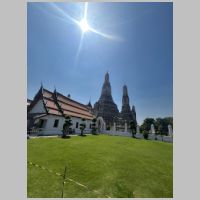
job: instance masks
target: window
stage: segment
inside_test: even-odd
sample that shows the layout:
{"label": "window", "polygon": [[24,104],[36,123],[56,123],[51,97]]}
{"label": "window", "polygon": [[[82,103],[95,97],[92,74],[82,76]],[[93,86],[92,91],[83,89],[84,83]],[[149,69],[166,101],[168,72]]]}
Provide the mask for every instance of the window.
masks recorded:
{"label": "window", "polygon": [[92,124],[90,124],[90,130],[92,128]]}
{"label": "window", "polygon": [[78,128],[79,124],[80,123],[76,122],[76,128]]}
{"label": "window", "polygon": [[54,126],[52,127],[58,127],[59,121],[57,118],[54,122]]}
{"label": "window", "polygon": [[39,121],[38,127],[41,128],[45,128],[45,127],[47,120],[41,119]]}

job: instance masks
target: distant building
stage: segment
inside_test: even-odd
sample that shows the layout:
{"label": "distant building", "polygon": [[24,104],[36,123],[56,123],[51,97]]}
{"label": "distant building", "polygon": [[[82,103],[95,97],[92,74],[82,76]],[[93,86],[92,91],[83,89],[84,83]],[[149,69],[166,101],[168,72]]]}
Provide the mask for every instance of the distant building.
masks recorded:
{"label": "distant building", "polygon": [[99,99],[94,105],[94,112],[97,117],[102,117],[106,124],[106,126],[107,128],[112,126],[114,121],[115,116],[116,117],[119,117],[119,111],[116,104],[114,102],[112,96],[111,87],[109,79],[109,76],[108,71],[105,76],[104,84],[103,85],[100,98]]}
{"label": "distant building", "polygon": [[125,122],[129,126],[130,121],[134,121],[136,125],[137,124],[135,107],[133,106],[131,111],[131,109],[129,103],[129,99],[127,86],[125,84],[123,87],[122,106],[121,112],[119,112],[119,111],[116,104],[114,103],[111,92],[111,86],[109,80],[109,75],[110,74],[106,73],[104,82],[99,100],[94,104],[94,114],[98,117],[102,117],[106,124],[107,129],[108,127],[113,127],[114,121],[120,128],[120,126],[124,128]]}
{"label": "distant building", "polygon": [[81,132],[79,128],[83,118],[85,119],[86,127],[85,132],[91,132],[91,127],[92,119],[95,117],[87,106],[76,101],[71,99],[69,96],[67,97],[56,91],[52,92],[45,89],[41,85],[41,87],[28,107],[27,110],[28,123],[27,121],[28,130],[35,129],[40,130],[40,134],[62,134],[63,125],[65,120],[64,116],[70,116],[72,121],[71,132],[76,134]]}
{"label": "distant building", "polygon": [[129,99],[127,86],[125,84],[123,87],[122,107],[120,115],[120,117],[128,124],[132,121],[136,122],[134,123],[137,124],[136,120],[136,116],[135,107],[133,106],[131,111],[131,109],[129,103]]}

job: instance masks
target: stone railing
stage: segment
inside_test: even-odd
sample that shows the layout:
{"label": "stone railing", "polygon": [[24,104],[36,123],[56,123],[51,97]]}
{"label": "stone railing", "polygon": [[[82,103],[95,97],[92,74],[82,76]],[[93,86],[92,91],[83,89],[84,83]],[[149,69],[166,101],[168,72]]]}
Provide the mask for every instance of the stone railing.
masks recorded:
{"label": "stone railing", "polygon": [[121,136],[132,137],[132,134],[130,132],[120,131],[106,130],[102,132],[104,133],[103,134],[111,135],[116,136]]}
{"label": "stone railing", "polygon": [[[156,140],[160,141],[173,143],[173,136],[165,136],[153,134],[148,134],[148,140]],[[130,132],[120,131],[106,130],[101,133],[103,134],[115,136],[121,136],[132,137],[132,134]],[[144,138],[143,134],[139,133],[137,133],[133,136],[135,136],[135,138],[140,139],[144,139]]]}

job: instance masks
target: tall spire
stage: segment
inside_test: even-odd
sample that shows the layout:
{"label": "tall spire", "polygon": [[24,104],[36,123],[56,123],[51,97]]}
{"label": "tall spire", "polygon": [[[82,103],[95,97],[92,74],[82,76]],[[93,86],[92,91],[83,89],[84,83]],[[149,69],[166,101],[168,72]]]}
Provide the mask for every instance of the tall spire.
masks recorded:
{"label": "tall spire", "polygon": [[125,84],[123,87],[123,96],[128,96],[128,92],[127,87]]}
{"label": "tall spire", "polygon": [[105,82],[109,82],[109,77],[108,70],[105,75]]}
{"label": "tall spire", "polygon": [[126,85],[124,85],[123,88],[123,93],[122,102],[122,106],[128,105],[129,107],[129,101],[128,90]]}
{"label": "tall spire", "polygon": [[132,120],[135,121],[136,124],[136,115],[135,111],[132,111],[130,107],[129,102],[128,90],[126,85],[124,85],[123,88],[122,104],[121,117],[125,120],[126,120],[127,123],[130,123]]}
{"label": "tall spire", "polygon": [[109,73],[107,72],[106,71],[105,78],[102,88],[101,95],[99,99],[94,105],[94,112],[97,117],[102,117],[105,122],[107,127],[111,127],[113,123],[113,118],[119,116],[119,112],[117,106],[114,102],[112,96],[111,89],[111,85],[109,79]]}
{"label": "tall spire", "polygon": [[104,83],[102,89],[101,95],[100,99],[105,99],[103,98],[108,97],[112,100],[111,90],[111,86],[109,80],[109,76],[108,71],[105,75],[105,78]]}

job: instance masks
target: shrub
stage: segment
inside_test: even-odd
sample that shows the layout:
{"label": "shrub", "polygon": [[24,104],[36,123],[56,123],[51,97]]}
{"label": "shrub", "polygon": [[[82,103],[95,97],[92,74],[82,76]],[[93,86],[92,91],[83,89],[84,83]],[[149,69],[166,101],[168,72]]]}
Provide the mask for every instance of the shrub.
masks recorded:
{"label": "shrub", "polygon": [[82,123],[80,124],[80,128],[81,132],[80,136],[87,136],[83,134],[84,129],[86,128],[86,124],[85,123],[84,124],[85,120],[86,119],[82,118]]}
{"label": "shrub", "polygon": [[65,116],[65,121],[63,125],[63,131],[62,129],[63,135],[62,133],[62,138],[70,138],[69,133],[70,133],[70,129],[72,128],[70,128],[72,124],[70,116]]}
{"label": "shrub", "polygon": [[148,139],[148,132],[147,131],[143,131],[143,133],[144,139]]}
{"label": "shrub", "polygon": [[135,138],[136,128],[136,122],[132,120],[129,125],[130,129],[131,129],[132,137]]}
{"label": "shrub", "polygon": [[110,126],[109,125],[106,129],[106,130],[110,130]]}

